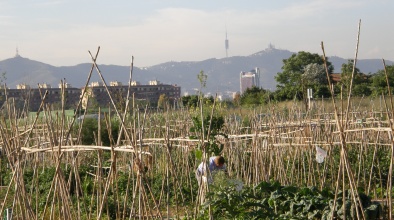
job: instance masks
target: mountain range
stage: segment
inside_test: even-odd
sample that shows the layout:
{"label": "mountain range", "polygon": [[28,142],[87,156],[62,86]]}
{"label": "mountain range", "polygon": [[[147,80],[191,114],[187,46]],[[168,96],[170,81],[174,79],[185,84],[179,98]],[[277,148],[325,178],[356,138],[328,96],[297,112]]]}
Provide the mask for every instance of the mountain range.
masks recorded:
{"label": "mountain range", "polygon": [[[261,70],[261,86],[266,89],[275,90],[276,86],[275,75],[280,72],[283,65],[283,59],[286,59],[296,52],[270,47],[266,49],[248,56],[235,56],[218,59],[214,58],[201,61],[190,62],[188,61],[176,62],[172,61],[148,67],[139,68],[134,66],[133,71],[133,80],[141,82],[141,84],[148,84],[148,81],[157,80],[166,84],[176,84],[181,86],[182,93],[195,94],[200,86],[197,76],[202,70],[208,76],[204,93],[228,95],[239,90],[239,76],[241,71],[249,71],[257,67]],[[17,55],[18,56],[0,61],[0,73],[5,72],[7,87],[15,89],[17,84],[25,83],[35,88],[39,84],[46,83],[51,85],[56,88],[63,78],[74,87],[84,87],[92,64],[88,63],[84,63],[73,66],[61,66],[57,67]],[[127,84],[129,77],[130,66],[108,65],[101,65],[98,63],[99,68],[107,84],[111,81],[117,81]],[[364,73],[374,73],[384,68],[381,59],[360,59],[357,63],[357,68]],[[347,63],[347,59],[334,56],[327,59],[334,65],[334,72],[339,72],[343,63]],[[89,82],[102,81],[95,70]],[[386,61],[386,65],[393,65],[393,61]]]}

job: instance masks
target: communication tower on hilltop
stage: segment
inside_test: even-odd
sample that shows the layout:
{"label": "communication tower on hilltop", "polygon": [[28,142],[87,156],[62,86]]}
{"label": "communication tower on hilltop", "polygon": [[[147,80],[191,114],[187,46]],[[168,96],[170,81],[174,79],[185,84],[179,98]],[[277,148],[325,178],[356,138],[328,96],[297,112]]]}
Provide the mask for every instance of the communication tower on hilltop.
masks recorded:
{"label": "communication tower on hilltop", "polygon": [[16,47],[16,52],[15,57],[20,57],[18,47]]}
{"label": "communication tower on hilltop", "polygon": [[227,26],[226,28],[226,36],[225,43],[226,55],[226,59],[228,56],[229,42],[229,40],[227,38]]}

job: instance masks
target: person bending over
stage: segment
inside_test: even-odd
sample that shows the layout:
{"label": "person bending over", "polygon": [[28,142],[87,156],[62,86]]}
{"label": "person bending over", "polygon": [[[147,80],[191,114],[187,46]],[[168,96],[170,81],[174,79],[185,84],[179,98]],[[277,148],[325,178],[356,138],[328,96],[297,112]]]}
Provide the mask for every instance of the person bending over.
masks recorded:
{"label": "person bending over", "polygon": [[[213,174],[218,171],[225,171],[226,169],[225,161],[224,157],[220,156],[214,156],[209,158],[208,164],[207,166],[204,162],[200,163],[200,164],[195,172],[199,187],[200,187],[202,182],[207,182],[210,184],[213,182],[212,175]],[[208,166],[209,171],[207,174],[206,172]]]}

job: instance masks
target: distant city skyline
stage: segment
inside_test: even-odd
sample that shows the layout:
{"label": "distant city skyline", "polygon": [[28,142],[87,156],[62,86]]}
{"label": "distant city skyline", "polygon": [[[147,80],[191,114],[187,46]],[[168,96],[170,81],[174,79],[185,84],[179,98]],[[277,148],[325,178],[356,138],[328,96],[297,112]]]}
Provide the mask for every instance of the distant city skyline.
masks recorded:
{"label": "distant city skyline", "polygon": [[240,84],[240,93],[242,94],[249,88],[256,87],[260,88],[260,71],[258,67],[254,68],[256,69],[247,72],[241,71],[240,76],[240,80],[239,78]]}
{"label": "distant city skyline", "polygon": [[[345,58],[354,58],[358,23],[361,18],[361,32],[358,58],[363,59],[376,58],[381,59],[394,60],[394,31],[391,27],[394,21],[391,11],[394,7],[394,2],[390,0],[303,0],[293,1],[289,0],[267,1],[252,0],[247,2],[234,0],[196,1],[171,0],[167,1],[157,0],[138,1],[132,0],[121,0],[114,2],[63,0],[11,1],[0,0],[0,48],[0,60],[13,57],[18,49],[20,56],[58,66],[68,66],[91,62],[87,51],[96,52],[98,46],[101,47],[98,64],[129,65],[133,55],[135,66],[144,67],[171,61],[199,61],[212,58],[222,58],[234,56],[246,56],[265,49],[271,43],[279,49],[285,49],[295,52],[302,50],[321,54],[320,41],[324,42],[327,56],[337,56]],[[225,44],[226,38],[231,43],[227,51]]]}

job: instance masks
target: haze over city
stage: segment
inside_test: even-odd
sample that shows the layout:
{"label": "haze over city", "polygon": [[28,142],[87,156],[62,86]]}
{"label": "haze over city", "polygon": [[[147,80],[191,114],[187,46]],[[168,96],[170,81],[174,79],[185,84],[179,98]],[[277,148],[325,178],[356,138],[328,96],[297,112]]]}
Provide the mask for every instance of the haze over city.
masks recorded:
{"label": "haze over city", "polygon": [[14,56],[18,47],[20,56],[58,66],[65,66],[91,62],[87,50],[95,52],[98,46],[101,46],[98,64],[128,65],[132,56],[135,56],[135,65],[140,67],[149,66],[169,61],[198,61],[211,58],[222,58],[226,56],[224,43],[227,31],[229,43],[228,56],[249,55],[261,50],[272,44],[278,48],[293,51],[307,51],[321,54],[320,41],[324,42],[327,56],[339,56],[345,58],[354,58],[358,23],[361,18],[361,29],[359,59],[380,58],[394,61],[393,28],[394,18],[391,13],[394,6],[394,2],[390,0],[316,0],[292,1],[288,0],[272,1],[237,1],[233,0],[199,1],[163,0],[131,1],[122,0],[114,2],[85,0],[53,1],[46,0],[32,1],[6,1],[0,0],[0,61]]}

